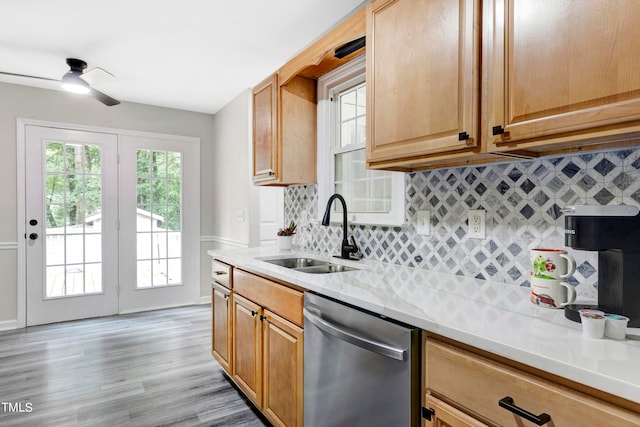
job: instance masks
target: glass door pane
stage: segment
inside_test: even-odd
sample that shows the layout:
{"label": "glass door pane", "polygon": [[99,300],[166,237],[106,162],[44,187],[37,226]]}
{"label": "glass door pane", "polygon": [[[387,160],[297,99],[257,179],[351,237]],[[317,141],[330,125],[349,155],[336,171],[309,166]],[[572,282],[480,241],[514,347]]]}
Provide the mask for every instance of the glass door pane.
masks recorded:
{"label": "glass door pane", "polygon": [[137,288],[147,288],[168,285],[182,284],[181,258],[182,250],[181,216],[182,206],[182,162],[181,153],[177,152],[139,149],[136,155],[136,164],[137,186],[136,193],[137,207],[136,216],[137,256]]}
{"label": "glass door pane", "polygon": [[103,292],[102,279],[102,202],[101,147],[93,145],[50,141],[45,144],[45,182],[44,203],[46,223],[45,234],[45,269],[46,279],[45,298],[73,296]]}

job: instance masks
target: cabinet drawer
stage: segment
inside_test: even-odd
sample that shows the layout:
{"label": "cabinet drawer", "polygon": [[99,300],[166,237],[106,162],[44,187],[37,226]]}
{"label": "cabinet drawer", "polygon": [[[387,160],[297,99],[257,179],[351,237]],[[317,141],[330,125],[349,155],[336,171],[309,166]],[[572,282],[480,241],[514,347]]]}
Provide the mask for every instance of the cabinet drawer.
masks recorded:
{"label": "cabinet drawer", "polygon": [[546,413],[552,418],[549,424],[555,427],[574,426],[606,426],[628,427],[640,425],[640,415],[536,376],[518,370],[483,357],[428,338],[425,345],[425,385],[430,392],[466,412],[502,426],[512,426],[533,425],[513,413],[499,406],[499,401],[507,396],[513,399],[513,404],[535,415]]}
{"label": "cabinet drawer", "polygon": [[233,272],[233,280],[234,290],[238,293],[256,303],[261,305],[300,326],[303,325],[302,311],[303,305],[303,293],[250,273],[235,269]]}
{"label": "cabinet drawer", "polygon": [[214,259],[212,262],[212,268],[211,275],[213,280],[221,285],[226,287],[230,289],[232,288],[232,266],[231,266],[220,261]]}

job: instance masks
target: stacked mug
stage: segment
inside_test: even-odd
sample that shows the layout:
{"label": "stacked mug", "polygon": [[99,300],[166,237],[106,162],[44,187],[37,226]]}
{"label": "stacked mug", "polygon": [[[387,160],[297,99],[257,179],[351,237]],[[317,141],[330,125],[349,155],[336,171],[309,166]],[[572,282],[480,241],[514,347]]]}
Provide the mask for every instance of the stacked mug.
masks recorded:
{"label": "stacked mug", "polygon": [[531,258],[531,295],[530,299],[532,303],[548,308],[561,308],[575,301],[576,295],[575,288],[567,283],[564,279],[572,275],[576,269],[576,264],[574,259],[564,249],[548,249],[538,248],[531,250],[530,254]]}

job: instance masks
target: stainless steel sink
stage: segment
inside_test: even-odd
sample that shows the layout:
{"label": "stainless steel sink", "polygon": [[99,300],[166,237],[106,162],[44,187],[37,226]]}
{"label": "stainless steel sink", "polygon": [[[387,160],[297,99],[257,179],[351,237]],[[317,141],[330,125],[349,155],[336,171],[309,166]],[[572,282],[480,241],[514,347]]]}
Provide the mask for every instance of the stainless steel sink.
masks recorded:
{"label": "stainless steel sink", "polygon": [[300,269],[296,269],[296,270],[308,273],[317,274],[323,274],[340,272],[353,271],[358,269],[342,265],[334,264],[328,264],[326,265],[322,265],[309,267]]}
{"label": "stainless steel sink", "polygon": [[325,266],[331,264],[328,262],[311,258],[284,258],[282,259],[263,259],[263,261],[277,265],[287,268],[297,269],[302,268],[314,266]]}
{"label": "stainless steel sink", "polygon": [[266,259],[261,259],[262,261],[287,268],[302,272],[314,274],[324,274],[349,271],[358,270],[355,268],[331,263],[326,261],[303,257],[301,258],[294,258]]}

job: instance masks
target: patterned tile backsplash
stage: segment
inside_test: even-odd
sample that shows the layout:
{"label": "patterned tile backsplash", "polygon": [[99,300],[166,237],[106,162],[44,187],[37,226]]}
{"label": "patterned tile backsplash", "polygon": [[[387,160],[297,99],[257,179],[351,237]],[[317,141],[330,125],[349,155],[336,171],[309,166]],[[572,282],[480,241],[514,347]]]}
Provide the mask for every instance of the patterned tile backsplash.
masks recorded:
{"label": "patterned tile backsplash", "polygon": [[[402,265],[430,269],[529,287],[529,249],[536,247],[564,248],[564,220],[561,208],[570,204],[609,205],[627,204],[640,206],[640,148],[600,152],[480,166],[443,169],[405,174],[405,225],[400,227],[348,225],[366,258]],[[296,246],[334,254],[339,253],[342,234],[342,226],[325,227],[317,222],[319,205],[316,186],[298,186],[285,189],[285,221],[295,220],[299,225],[299,231],[294,240]],[[568,281],[577,288],[579,299],[591,299],[597,296],[597,253],[568,249],[577,262],[577,271]],[[467,219],[469,209],[486,209],[486,239],[471,239],[467,238]],[[417,210],[431,210],[431,234],[427,236],[418,235],[415,229]],[[327,201],[321,201],[321,210]]]}

